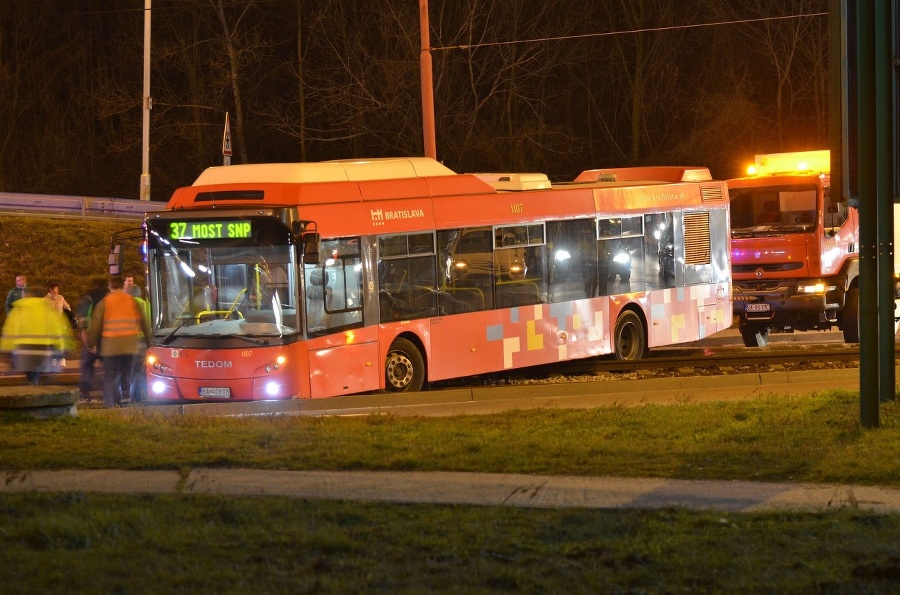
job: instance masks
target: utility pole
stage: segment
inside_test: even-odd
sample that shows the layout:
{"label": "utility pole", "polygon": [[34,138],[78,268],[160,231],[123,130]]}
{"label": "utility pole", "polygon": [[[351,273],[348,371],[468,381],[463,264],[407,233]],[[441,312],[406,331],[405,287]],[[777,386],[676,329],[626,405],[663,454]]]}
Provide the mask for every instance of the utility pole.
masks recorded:
{"label": "utility pole", "polygon": [[142,155],[142,172],[140,180],[140,200],[150,201],[150,196],[149,147],[150,111],[152,107],[152,99],[150,95],[150,57],[151,35],[151,0],[145,0],[144,19],[144,50],[143,73],[143,92]]}
{"label": "utility pole", "polygon": [[427,0],[419,0],[421,49],[420,56],[420,70],[424,148],[425,156],[436,160],[435,124],[433,90],[432,59],[430,44],[430,30]]}

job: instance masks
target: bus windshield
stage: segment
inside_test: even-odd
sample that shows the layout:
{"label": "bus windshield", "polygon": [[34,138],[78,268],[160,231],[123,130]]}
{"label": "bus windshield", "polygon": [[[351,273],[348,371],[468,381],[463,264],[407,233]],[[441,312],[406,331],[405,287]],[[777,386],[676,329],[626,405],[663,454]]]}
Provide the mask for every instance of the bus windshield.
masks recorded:
{"label": "bus windshield", "polygon": [[805,233],[815,228],[817,217],[817,187],[809,185],[783,185],[779,186],[764,186],[740,188],[729,188],[732,237],[743,237],[758,235]]}
{"label": "bus windshield", "polygon": [[298,333],[301,329],[296,297],[297,293],[296,266],[292,246],[229,246],[207,245],[176,249],[170,245],[160,244],[155,248],[151,246],[148,255],[156,271],[151,288],[155,302],[153,318],[155,341],[165,344],[175,337],[208,337],[277,336]]}

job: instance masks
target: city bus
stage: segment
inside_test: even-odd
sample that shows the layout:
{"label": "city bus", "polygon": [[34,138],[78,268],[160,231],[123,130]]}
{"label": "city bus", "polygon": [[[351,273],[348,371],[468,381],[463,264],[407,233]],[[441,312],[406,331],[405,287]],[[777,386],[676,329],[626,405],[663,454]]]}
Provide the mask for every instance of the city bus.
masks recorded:
{"label": "city bus", "polygon": [[627,360],[642,359],[650,348],[699,340],[732,325],[729,217],[726,183],[712,179],[707,168],[662,167],[589,170],[567,183],[551,183],[545,174],[459,174],[429,158],[389,158],[372,160],[236,165],[207,168],[191,186],[176,190],[164,211],[149,213],[144,222],[152,331],[146,366],[151,401],[208,401],[316,398],[376,391],[402,393],[423,390],[430,382],[601,355]]}

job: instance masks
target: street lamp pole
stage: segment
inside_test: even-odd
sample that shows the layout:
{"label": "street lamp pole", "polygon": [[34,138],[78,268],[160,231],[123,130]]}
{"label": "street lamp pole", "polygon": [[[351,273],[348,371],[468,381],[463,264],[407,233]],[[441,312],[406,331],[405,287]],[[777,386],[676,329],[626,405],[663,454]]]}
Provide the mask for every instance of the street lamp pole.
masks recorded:
{"label": "street lamp pole", "polygon": [[144,51],[143,74],[143,96],[142,171],[140,182],[140,200],[150,201],[149,146],[150,111],[152,107],[152,100],[150,96],[150,56],[151,34],[151,0],[145,0],[144,23]]}

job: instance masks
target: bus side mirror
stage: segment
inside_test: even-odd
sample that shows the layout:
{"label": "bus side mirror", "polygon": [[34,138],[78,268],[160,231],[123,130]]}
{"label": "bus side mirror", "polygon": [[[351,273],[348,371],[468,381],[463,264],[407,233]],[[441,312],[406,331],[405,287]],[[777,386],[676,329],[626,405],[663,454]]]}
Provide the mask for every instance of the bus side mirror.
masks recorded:
{"label": "bus side mirror", "polygon": [[319,244],[320,238],[318,233],[312,232],[307,232],[302,234],[301,239],[301,244],[303,248],[303,263],[309,265],[315,265],[319,264]]}
{"label": "bus side mirror", "polygon": [[114,244],[111,248],[108,258],[108,270],[110,276],[121,275],[121,244]]}

